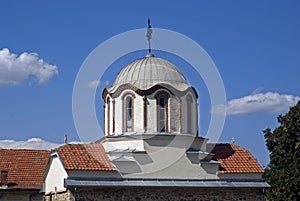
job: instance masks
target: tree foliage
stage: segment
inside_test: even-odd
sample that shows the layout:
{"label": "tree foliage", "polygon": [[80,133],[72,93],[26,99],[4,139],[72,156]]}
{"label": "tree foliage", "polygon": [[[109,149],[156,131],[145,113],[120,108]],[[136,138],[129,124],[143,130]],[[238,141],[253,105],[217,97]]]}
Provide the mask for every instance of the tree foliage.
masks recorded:
{"label": "tree foliage", "polygon": [[269,129],[264,130],[264,134],[266,142],[267,147],[270,153],[270,162],[266,169],[265,168],[264,178],[271,186],[271,188],[267,190],[267,197],[269,201],[288,200],[295,201],[300,199],[300,100],[297,105],[290,108],[289,112],[283,116],[279,115],[277,119],[280,125],[272,131],[268,128]]}

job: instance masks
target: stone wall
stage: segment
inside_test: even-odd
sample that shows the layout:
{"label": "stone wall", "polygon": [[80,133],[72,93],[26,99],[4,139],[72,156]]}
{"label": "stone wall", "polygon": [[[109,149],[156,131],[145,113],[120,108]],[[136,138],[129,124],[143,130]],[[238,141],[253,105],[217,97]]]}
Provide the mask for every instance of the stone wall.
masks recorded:
{"label": "stone wall", "polygon": [[[159,201],[234,201],[260,201],[265,200],[261,189],[218,189],[180,188],[161,188],[163,189],[155,188],[150,188],[146,189],[142,188],[129,188],[125,189],[117,188],[114,189],[110,188],[95,189],[91,188],[86,188],[82,189],[77,189],[76,194],[76,201],[154,201],[152,200]],[[67,192],[56,195],[58,201],[73,201],[73,191],[68,190]],[[48,194],[46,201],[51,201]]]}
{"label": "stone wall", "polygon": [[6,190],[0,191],[0,201],[42,201],[43,199],[41,194],[39,194],[38,190],[37,192],[33,191],[20,191],[12,189],[10,190]]}
{"label": "stone wall", "polygon": [[48,194],[44,196],[44,201],[71,201],[75,200],[73,199],[74,197],[71,191],[69,190],[68,190],[64,192],[54,193]]}

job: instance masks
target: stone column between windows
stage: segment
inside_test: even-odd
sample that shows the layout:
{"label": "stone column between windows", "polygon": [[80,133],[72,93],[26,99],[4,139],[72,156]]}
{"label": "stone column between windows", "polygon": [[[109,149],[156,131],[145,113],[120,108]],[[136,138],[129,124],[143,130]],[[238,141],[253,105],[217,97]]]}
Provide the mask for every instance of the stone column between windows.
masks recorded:
{"label": "stone column between windows", "polygon": [[179,116],[178,114],[179,118],[179,126],[178,124],[179,133],[182,133],[182,103],[181,99],[179,99],[178,104],[178,110]]}
{"label": "stone column between windows", "polygon": [[144,132],[148,131],[147,130],[147,100],[146,96],[143,96],[143,122]]}

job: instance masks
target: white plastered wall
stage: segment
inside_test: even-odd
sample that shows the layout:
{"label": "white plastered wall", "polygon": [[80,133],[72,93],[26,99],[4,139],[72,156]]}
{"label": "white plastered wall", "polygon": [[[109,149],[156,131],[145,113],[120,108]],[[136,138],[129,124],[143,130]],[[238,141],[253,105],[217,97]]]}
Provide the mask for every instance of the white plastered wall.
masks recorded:
{"label": "white plastered wall", "polygon": [[143,101],[143,97],[137,94],[135,94],[134,105],[134,131],[137,132],[144,132],[144,112],[143,105],[144,105]]}
{"label": "white plastered wall", "polygon": [[[191,92],[188,93],[182,97],[181,98],[181,108],[182,112],[181,113],[182,117],[181,121],[182,129],[182,133],[187,133],[195,135],[197,134],[198,126],[198,107],[197,100],[193,95]],[[187,98],[189,95],[192,99],[191,106],[191,114],[188,114],[188,103]],[[191,121],[190,126],[191,124],[191,128],[189,130],[188,125],[189,125],[188,121]],[[190,115],[190,118],[188,118],[188,115]]]}
{"label": "white plastered wall", "polygon": [[[194,137],[189,135],[179,135],[174,138],[175,135],[170,135],[166,134],[164,135],[155,135],[150,138],[142,140],[123,137],[107,139],[112,141],[106,141],[102,143],[106,151],[109,152],[109,157],[118,156],[126,156],[131,158],[131,161],[113,161],[120,173],[125,178],[154,178],[177,179],[218,179],[218,175],[219,163],[201,164],[199,161],[208,155],[205,153],[193,154],[187,153],[187,149],[194,141]],[[206,139],[201,138],[197,138],[197,148],[199,148],[206,143]],[[115,150],[143,150],[146,152],[112,152]]]}
{"label": "white plastered wall", "polygon": [[180,121],[179,114],[179,102],[175,97],[171,96],[169,99],[169,117],[170,119],[169,124],[170,132],[179,132],[180,124],[179,126]]}
{"label": "white plastered wall", "polygon": [[52,163],[51,161],[50,165],[49,170],[46,177],[45,182],[45,193],[55,192],[55,187],[57,192],[65,191],[67,189],[65,188],[64,187],[64,179],[68,177],[67,173],[64,167],[62,162],[59,157],[55,154],[51,156]]}
{"label": "white plastered wall", "polygon": [[157,132],[157,110],[156,99],[155,99],[153,94],[148,96],[147,97],[147,128],[146,132],[149,133],[153,132]]}

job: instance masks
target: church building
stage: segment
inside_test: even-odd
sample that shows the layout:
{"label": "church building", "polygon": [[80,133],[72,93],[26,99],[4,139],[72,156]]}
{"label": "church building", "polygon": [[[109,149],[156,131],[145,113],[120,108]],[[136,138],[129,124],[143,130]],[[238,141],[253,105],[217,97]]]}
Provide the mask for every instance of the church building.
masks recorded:
{"label": "church building", "polygon": [[104,103],[104,137],[91,144],[66,144],[51,151],[49,160],[44,175],[45,181],[42,190],[46,201],[57,200],[63,201],[72,200],[114,201],[167,200],[178,200],[221,201],[238,200],[259,201],[264,200],[264,189],[270,186],[262,180],[263,170],[249,151],[234,144],[209,144],[208,139],[198,135],[198,92],[189,83],[180,70],[169,61],[155,56],[150,52],[144,57],[136,60],[124,67],[119,73],[111,87],[104,89],[102,96]]}

